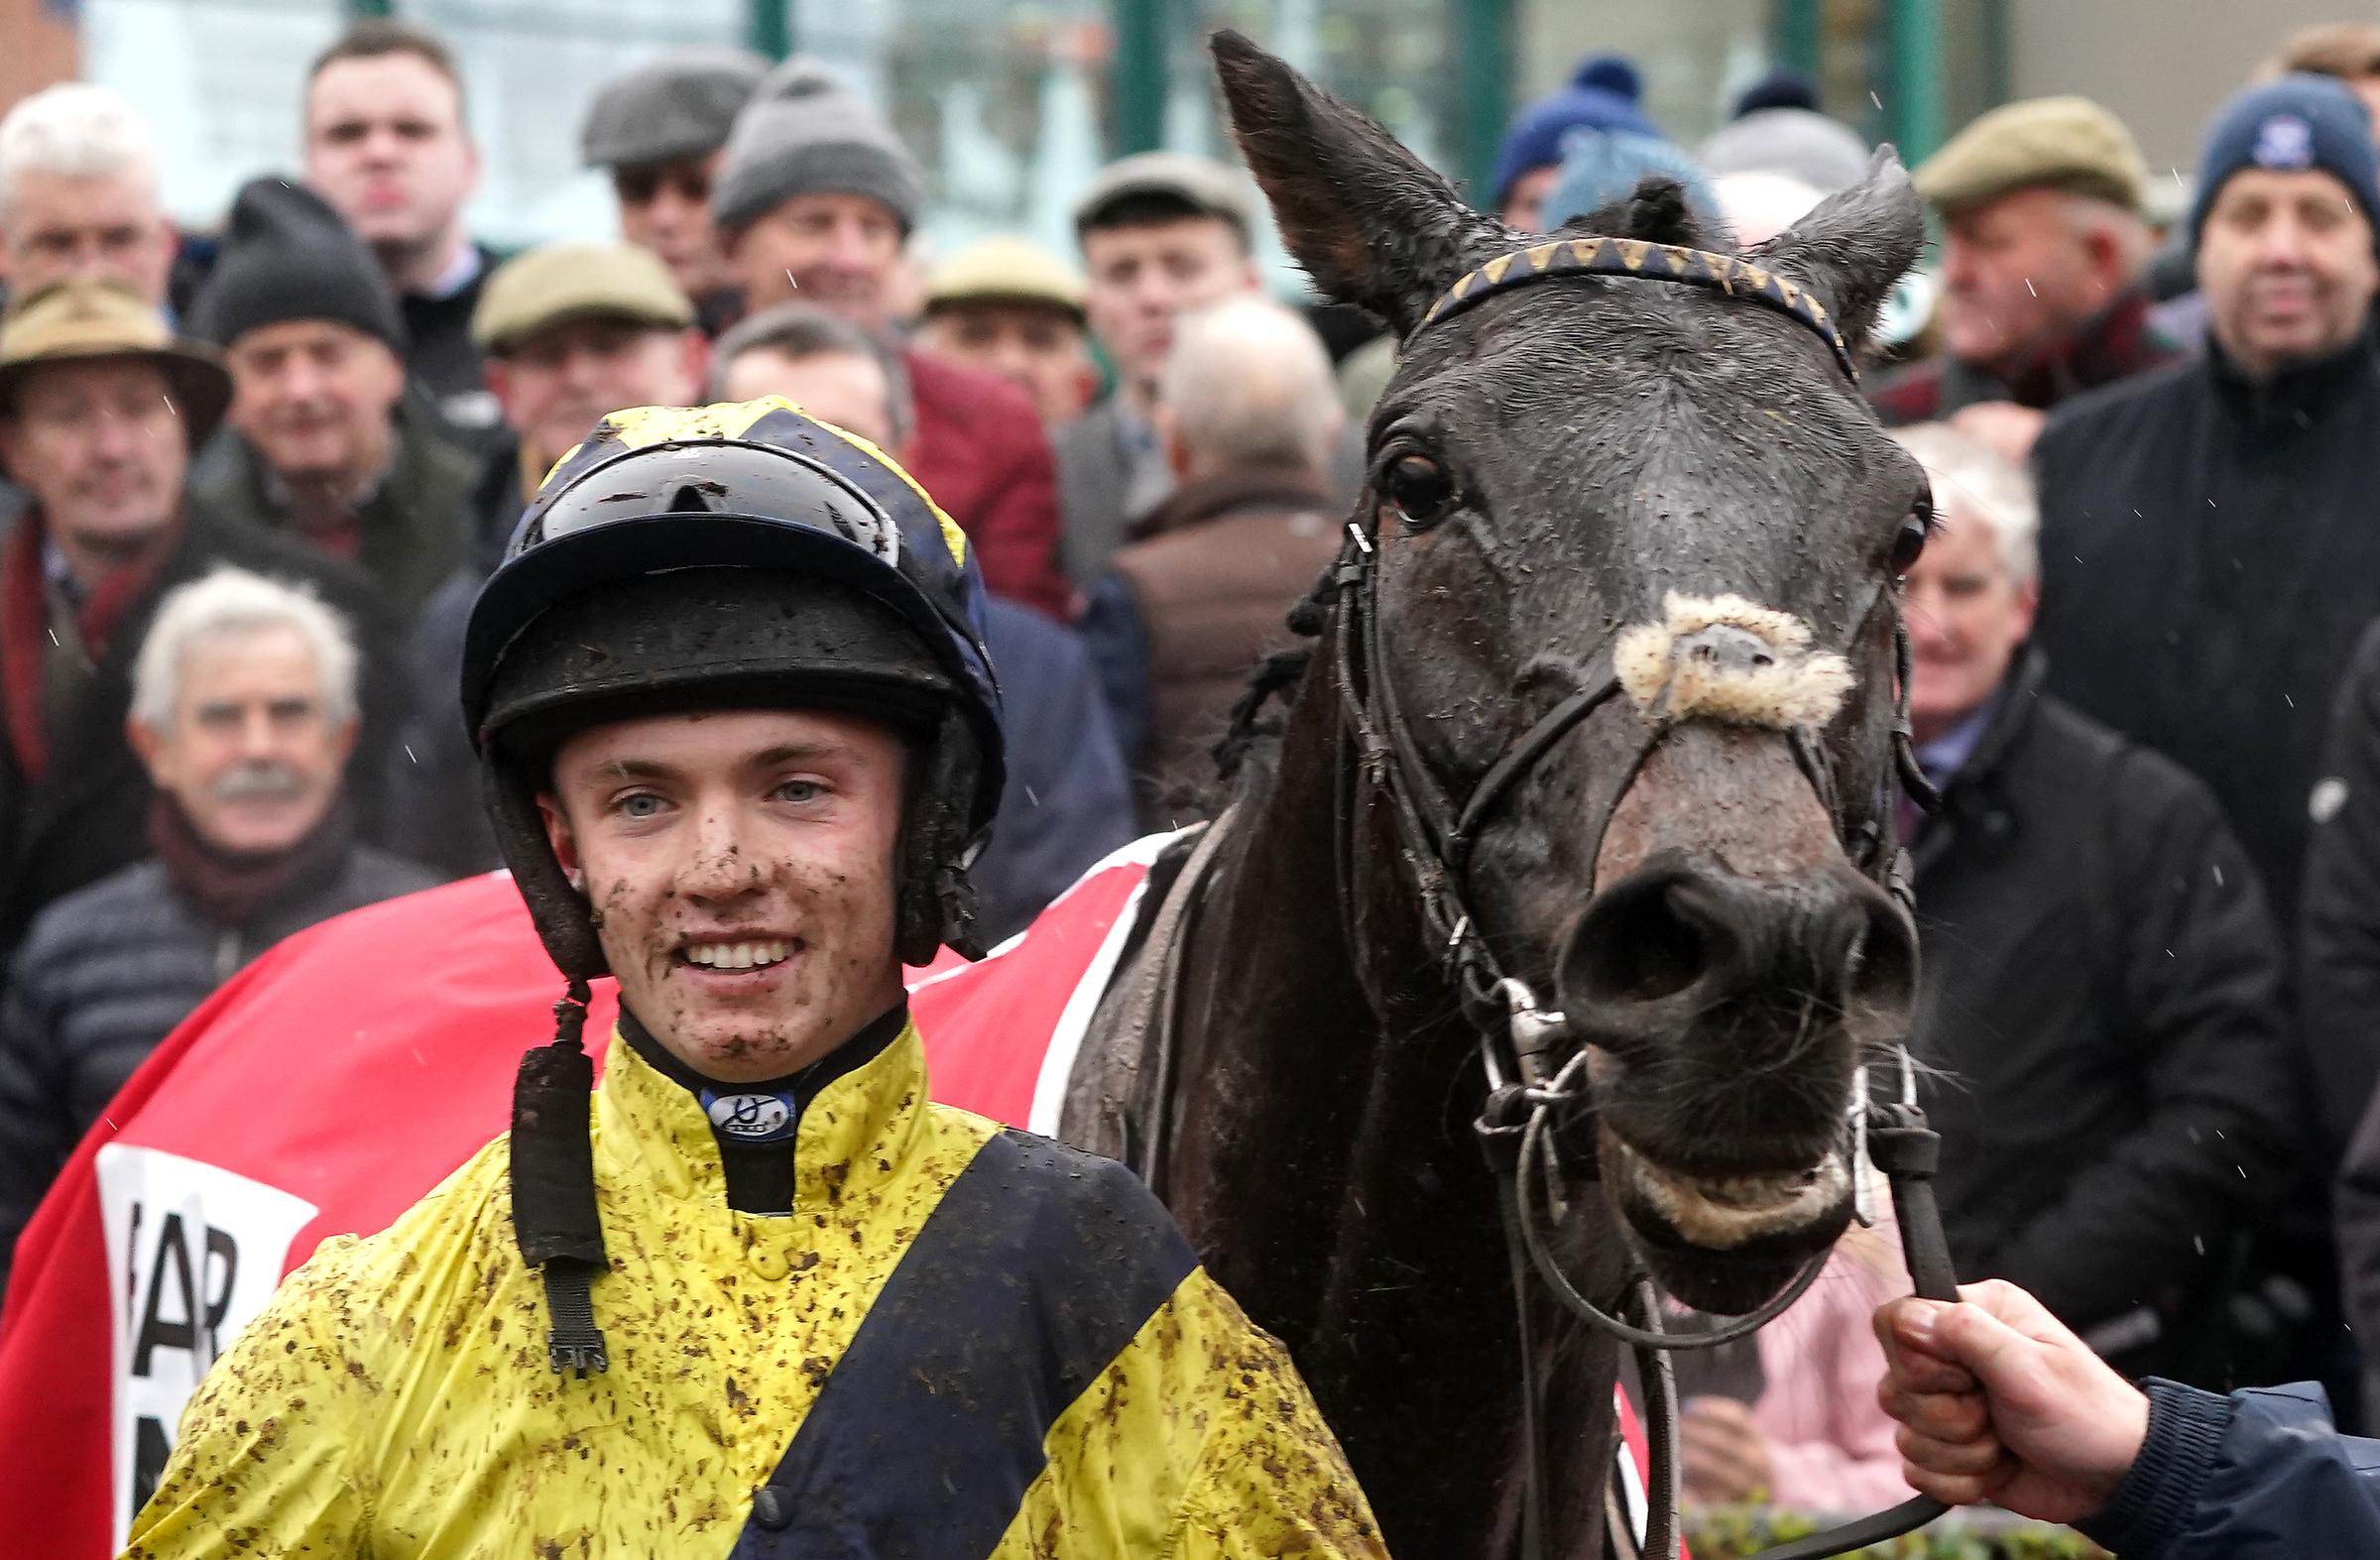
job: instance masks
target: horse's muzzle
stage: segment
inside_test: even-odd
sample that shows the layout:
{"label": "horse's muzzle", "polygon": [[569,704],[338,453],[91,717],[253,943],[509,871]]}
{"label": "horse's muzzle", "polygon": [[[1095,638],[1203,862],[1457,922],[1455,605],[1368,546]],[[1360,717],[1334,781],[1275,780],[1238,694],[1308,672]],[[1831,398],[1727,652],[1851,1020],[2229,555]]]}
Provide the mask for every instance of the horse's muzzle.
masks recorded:
{"label": "horse's muzzle", "polygon": [[1790,1064],[1790,1052],[1807,1040],[1809,1020],[1847,1025],[1856,1041],[1903,1033],[1914,996],[1915,938],[1908,918],[1887,894],[1844,861],[1824,862],[1782,879],[1747,879],[1698,854],[1674,848],[1659,852],[1628,876],[1597,894],[1572,928],[1558,959],[1560,1003],[1574,1036],[1629,1064],[1653,1061],[1687,1034],[1734,1013],[1748,1020],[1800,1011],[1802,1022],[1727,1024],[1748,1053],[1738,1059],[1746,1068]]}

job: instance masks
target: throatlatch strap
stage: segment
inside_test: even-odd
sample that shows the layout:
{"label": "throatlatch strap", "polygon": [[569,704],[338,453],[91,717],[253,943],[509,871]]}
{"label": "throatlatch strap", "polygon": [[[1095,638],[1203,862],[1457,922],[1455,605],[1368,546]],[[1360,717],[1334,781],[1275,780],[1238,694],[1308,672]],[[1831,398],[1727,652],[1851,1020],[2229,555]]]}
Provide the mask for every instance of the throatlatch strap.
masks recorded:
{"label": "throatlatch strap", "polygon": [[596,1197],[589,1119],[594,1067],[579,1042],[587,992],[583,982],[572,982],[571,995],[555,1005],[556,1040],[526,1052],[517,1073],[510,1149],[510,1179],[515,1236],[525,1263],[540,1272],[547,1292],[550,1365],[554,1371],[601,1372],[609,1365],[602,1337],[593,1320],[590,1291],[593,1278],[608,1268]]}

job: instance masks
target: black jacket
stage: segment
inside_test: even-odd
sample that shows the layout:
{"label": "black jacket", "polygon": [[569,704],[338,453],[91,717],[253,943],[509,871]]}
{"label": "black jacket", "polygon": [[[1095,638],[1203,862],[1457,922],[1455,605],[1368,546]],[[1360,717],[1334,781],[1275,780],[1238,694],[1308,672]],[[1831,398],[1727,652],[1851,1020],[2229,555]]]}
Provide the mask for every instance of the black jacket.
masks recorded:
{"label": "black jacket", "polygon": [[2314,782],[2333,691],[2364,626],[2380,614],[2380,357],[2368,335],[2337,355],[2258,385],[2242,376],[2210,341],[2205,356],[2082,398],[2056,413],[2035,446],[2042,510],[2043,600],[2035,638],[2051,658],[2051,690],[2092,716],[2172,757],[2208,784],[2249,854],[2274,904],[2294,912]]}
{"label": "black jacket", "polygon": [[0,1012],[0,1284],[16,1238],[77,1140],[148,1054],[222,982],[275,941],[336,914],[434,884],[425,870],[368,847],[352,845],[303,896],[271,907],[241,928],[215,924],[176,889],[161,860],[144,860],[55,902],[37,918],[17,954]]}
{"label": "black jacket", "polygon": [[408,338],[406,359],[409,375],[457,439],[476,454],[492,454],[509,438],[500,408],[484,382],[483,355],[470,338],[470,323],[487,281],[503,258],[484,246],[477,246],[480,269],[461,289],[443,299],[415,294],[401,294],[400,302]]}
{"label": "black jacket", "polygon": [[386,785],[389,758],[412,700],[395,648],[396,637],[373,585],[361,572],[290,540],[217,516],[194,512],[146,594],[125,613],[79,704],[52,737],[50,761],[38,781],[27,777],[0,725],[0,957],[13,949],[36,913],[51,901],[126,867],[147,854],[146,825],[151,793],[149,779],[125,737],[133,664],[161,597],[224,563],[307,585],[348,619],[358,642],[362,731],[349,770],[349,790],[364,838],[380,842],[389,824]]}
{"label": "black jacket", "polygon": [[[356,510],[361,541],[358,565],[380,585],[382,598],[400,620],[409,622],[434,590],[463,561],[479,524],[473,512],[483,461],[454,442],[424,404],[410,395],[399,402],[389,468],[370,496]],[[192,506],[203,511],[294,535],[295,523],[278,484],[270,481],[263,457],[246,438],[229,429],[209,443],[189,475]]]}
{"label": "black jacket", "polygon": [[2324,755],[2309,802],[2311,825],[2298,933],[2300,1024],[2316,1088],[2315,1097],[2324,1135],[2325,1168],[2337,1160],[2380,1081],[2380,624],[2362,638],[2335,694]]}
{"label": "black jacket", "polygon": [[2165,1313],[2258,1202],[2284,1194],[2290,1144],[2302,1119],[2301,1084],[2280,1008],[2285,956],[2252,873],[2203,786],[2170,763],[2040,694],[2041,660],[2028,652],[2013,670],[1992,723],[1914,842],[1923,988],[1915,1050],[1932,1069],[1923,1100],[1944,1143],[1939,1187],[1950,1244],[1962,1278],[2006,1277],[2030,1289],[2069,1324],[2086,1330],[2151,1306]]}

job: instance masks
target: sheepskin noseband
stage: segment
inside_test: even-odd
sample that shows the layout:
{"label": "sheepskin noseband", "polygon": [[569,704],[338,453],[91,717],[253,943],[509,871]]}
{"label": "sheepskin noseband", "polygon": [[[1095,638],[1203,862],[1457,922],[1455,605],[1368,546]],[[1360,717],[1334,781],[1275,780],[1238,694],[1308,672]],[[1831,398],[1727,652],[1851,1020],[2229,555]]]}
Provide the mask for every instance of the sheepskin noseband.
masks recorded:
{"label": "sheepskin noseband", "polygon": [[1742,725],[1783,729],[1824,726],[1838,712],[1854,679],[1844,656],[1810,650],[1811,630],[1801,619],[1732,594],[1705,598],[1670,592],[1664,598],[1664,622],[1633,624],[1620,632],[1613,648],[1614,671],[1623,689],[1648,718],[1669,723],[1699,717]]}

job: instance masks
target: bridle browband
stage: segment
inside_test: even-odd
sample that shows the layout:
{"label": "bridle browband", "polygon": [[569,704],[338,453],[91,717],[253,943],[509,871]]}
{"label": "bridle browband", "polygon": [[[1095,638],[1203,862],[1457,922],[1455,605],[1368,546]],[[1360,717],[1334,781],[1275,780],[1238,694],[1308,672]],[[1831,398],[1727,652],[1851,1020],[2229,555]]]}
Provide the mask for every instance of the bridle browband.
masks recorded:
{"label": "bridle browband", "polygon": [[1707,288],[1761,304],[1791,317],[1823,338],[1847,378],[1856,385],[1859,375],[1855,358],[1830,311],[1807,288],[1737,256],[1637,239],[1590,236],[1551,240],[1498,257],[1462,277],[1444,293],[1405,337],[1407,343],[1424,331],[1487,299],[1529,283],[1584,275],[1666,282]]}
{"label": "bridle browband", "polygon": [[[1352,521],[1329,579],[1334,662],[1345,725],[1357,748],[1350,783],[1364,783],[1388,806],[1400,854],[1416,889],[1424,938],[1437,949],[1479,1042],[1490,1093],[1476,1128],[1494,1175],[1519,1323],[1526,1468],[1522,1521],[1524,1554],[1536,1560],[1547,1552],[1541,1398],[1524,1279],[1532,1268],[1563,1307],[1638,1353],[1653,1465],[1644,1555],[1675,1556],[1677,1401],[1668,1353],[1739,1339],[1782,1312],[1808,1288],[1830,1255],[1823,1251],[1768,1304],[1704,1333],[1667,1334],[1649,1275],[1637,1270],[1624,1278],[1627,1320],[1595,1303],[1564,1272],[1544,1240],[1542,1212],[1561,1217],[1554,1129],[1592,1105],[1584,1045],[1556,1064],[1567,1021],[1501,968],[1467,900],[1471,850],[1497,807],[1560,741],[1622,691],[1607,641],[1587,663],[1575,688],[1536,719],[1491,763],[1458,805],[1436,787],[1384,669],[1374,510]],[[1822,337],[1846,376],[1856,383],[1856,360],[1824,303],[1804,287],[1735,256],[1634,239],[1588,237],[1548,241],[1492,260],[1455,282],[1409,332],[1405,341],[1502,292],[1568,277],[1597,276],[1709,288],[1785,315]],[[1871,1162],[1888,1175],[1917,1293],[1949,1300],[1958,1295],[1930,1185],[1937,1143],[1916,1104],[1904,1038],[1899,1050],[1903,1084],[1897,1101],[1870,1102],[1865,1067],[1858,1069],[1849,1129],[1854,1199],[1862,1223],[1869,1218],[1866,1169]],[[1894,842],[1880,807],[1853,827],[1841,806],[1815,728],[1792,725],[1785,734],[1800,769],[1862,871],[1911,908],[1907,856]],[[1862,638],[1879,604],[1892,606],[1896,680],[1892,751],[1899,782],[1924,807],[1937,799],[1917,763],[1909,723],[1910,645],[1887,582],[1881,580],[1851,619],[1848,644]],[[1821,1560],[1906,1533],[1943,1512],[1942,1504],[1921,1497],[1850,1524],[1765,1551],[1754,1560]],[[1596,861],[1612,816],[1671,724],[1656,712],[1598,821],[1587,859]],[[1342,784],[1337,832],[1343,913],[1353,914],[1351,798]]]}

